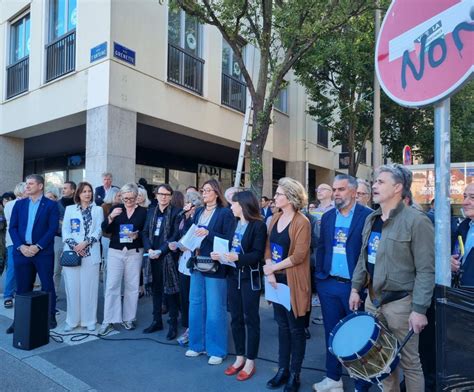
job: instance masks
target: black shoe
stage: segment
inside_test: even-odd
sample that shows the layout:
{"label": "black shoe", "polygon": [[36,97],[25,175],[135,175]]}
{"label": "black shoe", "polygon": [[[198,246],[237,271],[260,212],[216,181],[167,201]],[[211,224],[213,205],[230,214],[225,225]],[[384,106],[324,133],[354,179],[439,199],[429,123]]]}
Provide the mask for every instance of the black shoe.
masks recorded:
{"label": "black shoe", "polygon": [[162,305],[161,310],[161,314],[163,315],[168,313],[168,307],[166,305]]}
{"label": "black shoe", "polygon": [[307,340],[311,338],[311,334],[309,330],[309,328],[305,328],[305,337]]}
{"label": "black shoe", "polygon": [[289,370],[285,368],[280,368],[277,373],[272,379],[267,382],[267,388],[271,389],[275,389],[280,387],[285,384],[288,380],[290,375]]}
{"label": "black shoe", "polygon": [[284,391],[285,392],[296,392],[299,390],[300,386],[300,377],[299,373],[291,373],[285,386]]}
{"label": "black shoe", "polygon": [[177,336],[177,320],[170,320],[168,321],[169,325],[169,329],[168,333],[166,337],[167,340],[174,340]]}
{"label": "black shoe", "polygon": [[145,328],[143,331],[144,334],[149,334],[158,331],[163,330],[163,325],[161,321],[154,320],[149,326],[150,327]]}
{"label": "black shoe", "polygon": [[49,323],[49,329],[55,329],[57,327],[57,323],[56,318],[55,316],[51,316],[51,319]]}
{"label": "black shoe", "polygon": [[6,330],[6,334],[13,334],[14,332],[14,323],[12,323]]}

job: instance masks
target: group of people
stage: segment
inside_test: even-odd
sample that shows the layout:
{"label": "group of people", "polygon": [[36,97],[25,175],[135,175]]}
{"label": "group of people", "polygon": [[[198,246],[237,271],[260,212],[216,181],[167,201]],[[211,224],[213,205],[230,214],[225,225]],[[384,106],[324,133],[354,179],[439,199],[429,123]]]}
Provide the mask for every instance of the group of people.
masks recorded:
{"label": "group of people", "polygon": [[[410,329],[416,334],[404,347],[400,364],[408,391],[424,391],[424,377],[418,349],[418,335],[428,324],[426,313],[431,303],[434,284],[434,228],[426,214],[410,206],[411,171],[400,165],[385,165],[377,170],[373,186],[347,175],[337,175],[332,185],[320,184],[316,190],[319,206],[308,202],[306,190],[300,182],[288,177],[280,179],[273,198],[263,197],[259,201],[253,192],[239,188],[228,189],[225,193],[216,179],[207,180],[199,190],[190,185],[184,195],[167,184],[160,184],[153,189],[133,183],[114,187],[111,173],[104,173],[102,186],[95,188],[87,182],[64,184],[62,197],[55,201],[39,175],[31,175],[3,200],[5,218],[8,226],[6,243],[8,252],[4,307],[13,307],[14,295],[32,291],[37,274],[43,291],[50,293],[50,328],[56,328],[56,297],[61,275],[61,254],[71,250],[80,257],[80,266],[62,266],[67,304],[66,333],[82,326],[91,332],[96,331],[100,268],[102,263],[104,284],[104,315],[97,334],[106,335],[120,324],[127,330],[135,329],[138,300],[146,286],[151,287],[153,310],[151,323],[142,332],[147,334],[164,329],[162,308],[165,303],[169,314],[167,340],[178,338],[179,318],[184,331],[177,342],[188,347],[185,356],[194,357],[207,353],[209,365],[220,365],[228,353],[227,311],[231,316],[230,327],[237,357],[223,372],[244,382],[255,374],[260,342],[260,301],[264,281],[273,286],[282,283],[290,288],[290,311],[277,302],[272,305],[278,332],[278,372],[266,383],[269,389],[284,387],[285,392],[298,391],[306,346],[306,334],[314,292],[319,296],[326,341],[326,377],[313,385],[314,391],[343,392],[341,363],[329,350],[330,333],[340,320],[354,311],[364,309],[376,315],[401,342]],[[463,255],[454,253],[451,262],[453,274],[461,274],[465,282],[472,278],[474,266],[474,187],[471,183],[464,196],[465,221],[456,229],[464,242]],[[385,391],[399,391],[399,375],[397,369],[383,381]],[[190,230],[201,242],[196,250],[187,249],[179,240]],[[356,379],[356,391],[367,391],[371,384]],[[215,251],[215,242],[225,240],[229,245],[227,251]],[[369,206],[371,195],[378,208],[374,211]],[[15,331],[13,322],[6,333]]]}

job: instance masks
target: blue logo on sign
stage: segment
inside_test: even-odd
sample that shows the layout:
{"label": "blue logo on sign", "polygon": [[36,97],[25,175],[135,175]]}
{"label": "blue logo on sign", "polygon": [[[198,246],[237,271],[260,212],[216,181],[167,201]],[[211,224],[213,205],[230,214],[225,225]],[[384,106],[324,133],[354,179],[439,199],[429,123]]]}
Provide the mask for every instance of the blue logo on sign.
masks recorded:
{"label": "blue logo on sign", "polygon": [[135,65],[135,51],[134,51],[119,44],[115,42],[114,43],[114,57],[118,58],[132,65]]}
{"label": "blue logo on sign", "polygon": [[103,43],[92,48],[91,47],[90,54],[90,62],[93,62],[98,60],[107,56],[107,42]]}

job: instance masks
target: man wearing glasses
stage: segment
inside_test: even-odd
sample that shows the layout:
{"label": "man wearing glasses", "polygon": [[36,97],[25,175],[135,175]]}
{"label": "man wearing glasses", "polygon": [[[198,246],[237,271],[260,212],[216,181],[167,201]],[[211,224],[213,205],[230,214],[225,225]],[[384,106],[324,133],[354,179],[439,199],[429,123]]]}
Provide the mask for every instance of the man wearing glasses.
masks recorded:
{"label": "man wearing glasses", "polygon": [[169,244],[178,240],[179,232],[179,216],[180,210],[170,204],[173,193],[172,187],[167,184],[161,184],[155,190],[155,194],[158,204],[153,208],[149,208],[143,234],[144,248],[148,255],[150,261],[152,274],[153,314],[153,321],[149,326],[142,331],[145,333],[151,333],[163,329],[161,306],[162,308],[163,293],[166,297],[169,310],[169,331],[167,337],[168,341],[177,337],[177,324],[179,301],[179,279],[177,266],[178,264],[178,253],[171,252]]}
{"label": "man wearing glasses", "polygon": [[371,189],[370,185],[367,181],[362,179],[358,179],[357,181],[358,185],[356,195],[356,202],[361,205],[365,207],[371,208],[370,202],[371,198]]}

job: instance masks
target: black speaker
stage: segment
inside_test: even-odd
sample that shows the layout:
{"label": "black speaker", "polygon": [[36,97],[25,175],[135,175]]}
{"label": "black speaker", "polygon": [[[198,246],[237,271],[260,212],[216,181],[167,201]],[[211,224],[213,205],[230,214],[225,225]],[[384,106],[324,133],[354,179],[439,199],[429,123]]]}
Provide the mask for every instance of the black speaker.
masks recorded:
{"label": "black speaker", "polygon": [[13,346],[19,349],[30,350],[40,347],[49,343],[49,293],[40,291],[36,291],[23,294],[16,294],[15,299],[14,325]]}

